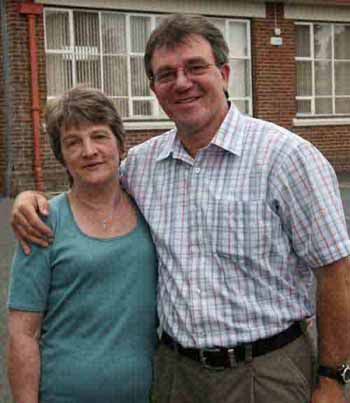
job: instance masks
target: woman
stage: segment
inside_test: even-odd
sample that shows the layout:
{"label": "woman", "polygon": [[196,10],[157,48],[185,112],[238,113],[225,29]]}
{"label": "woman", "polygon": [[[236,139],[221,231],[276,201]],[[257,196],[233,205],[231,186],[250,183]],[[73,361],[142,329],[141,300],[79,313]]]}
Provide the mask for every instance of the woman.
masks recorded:
{"label": "woman", "polygon": [[111,101],[99,91],[78,87],[67,92],[46,112],[46,127],[55,157],[65,166],[71,181],[71,190],[51,199],[49,223],[54,232],[54,240],[48,249],[32,246],[32,254],[26,257],[19,246],[13,261],[9,293],[9,377],[14,400],[19,403],[85,403],[148,402],[152,373],[152,360],[156,337],[155,301],[156,293],[156,256],[146,223],[132,201],[121,187],[118,178],[118,169],[123,147],[124,131],[121,120]]}

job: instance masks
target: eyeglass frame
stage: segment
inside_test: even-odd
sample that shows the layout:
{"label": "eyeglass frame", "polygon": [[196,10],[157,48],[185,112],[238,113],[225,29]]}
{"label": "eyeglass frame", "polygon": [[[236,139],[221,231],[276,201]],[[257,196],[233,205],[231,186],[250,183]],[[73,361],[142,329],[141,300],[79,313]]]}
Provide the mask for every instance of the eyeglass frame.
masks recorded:
{"label": "eyeglass frame", "polygon": [[[199,77],[206,74],[210,67],[214,66],[220,68],[224,65],[217,65],[216,63],[190,62],[186,66],[186,63],[183,67],[171,68],[162,70],[164,74],[168,73],[169,75],[173,74],[173,77],[165,80],[166,81],[160,81],[158,77],[159,73],[152,74],[149,78],[154,84],[163,85],[169,85],[174,83],[177,79],[179,70],[182,70],[187,79],[193,79],[193,77]],[[199,68],[204,69],[196,72],[190,70],[195,68]]]}

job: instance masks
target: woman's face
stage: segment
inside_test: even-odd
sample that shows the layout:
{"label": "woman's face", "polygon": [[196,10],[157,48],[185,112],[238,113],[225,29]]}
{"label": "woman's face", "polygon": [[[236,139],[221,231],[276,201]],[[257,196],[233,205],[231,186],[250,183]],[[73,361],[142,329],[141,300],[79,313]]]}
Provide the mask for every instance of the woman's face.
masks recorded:
{"label": "woman's face", "polygon": [[66,129],[62,129],[60,138],[62,154],[65,165],[73,179],[74,185],[79,185],[98,186],[105,185],[114,180],[118,180],[118,171],[120,156],[117,140],[109,126],[96,124],[84,124],[77,127],[70,127]]}

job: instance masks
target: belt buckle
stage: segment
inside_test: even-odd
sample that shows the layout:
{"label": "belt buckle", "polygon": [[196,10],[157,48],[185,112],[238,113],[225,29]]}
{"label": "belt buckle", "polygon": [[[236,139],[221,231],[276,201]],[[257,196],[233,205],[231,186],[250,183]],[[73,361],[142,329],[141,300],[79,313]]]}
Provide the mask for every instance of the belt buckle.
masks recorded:
{"label": "belt buckle", "polygon": [[218,348],[213,348],[209,349],[200,349],[199,352],[200,362],[205,369],[216,371],[222,371],[226,368],[223,366],[213,366],[207,363],[207,358],[205,354],[205,353],[210,352],[220,352],[220,349]]}

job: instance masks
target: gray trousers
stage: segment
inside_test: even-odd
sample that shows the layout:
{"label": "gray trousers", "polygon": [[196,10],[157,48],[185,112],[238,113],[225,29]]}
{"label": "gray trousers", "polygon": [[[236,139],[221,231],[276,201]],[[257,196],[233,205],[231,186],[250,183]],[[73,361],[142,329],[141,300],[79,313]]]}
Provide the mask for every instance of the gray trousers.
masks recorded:
{"label": "gray trousers", "polygon": [[314,377],[313,350],[307,337],[303,334],[298,339],[284,347],[267,354],[254,358],[249,362],[240,363],[237,367],[220,370],[210,370],[205,368],[199,363],[171,350],[166,346],[161,344],[156,354],[155,361],[155,374],[154,393],[156,403],[305,403],[310,402],[312,390],[314,385]]}

